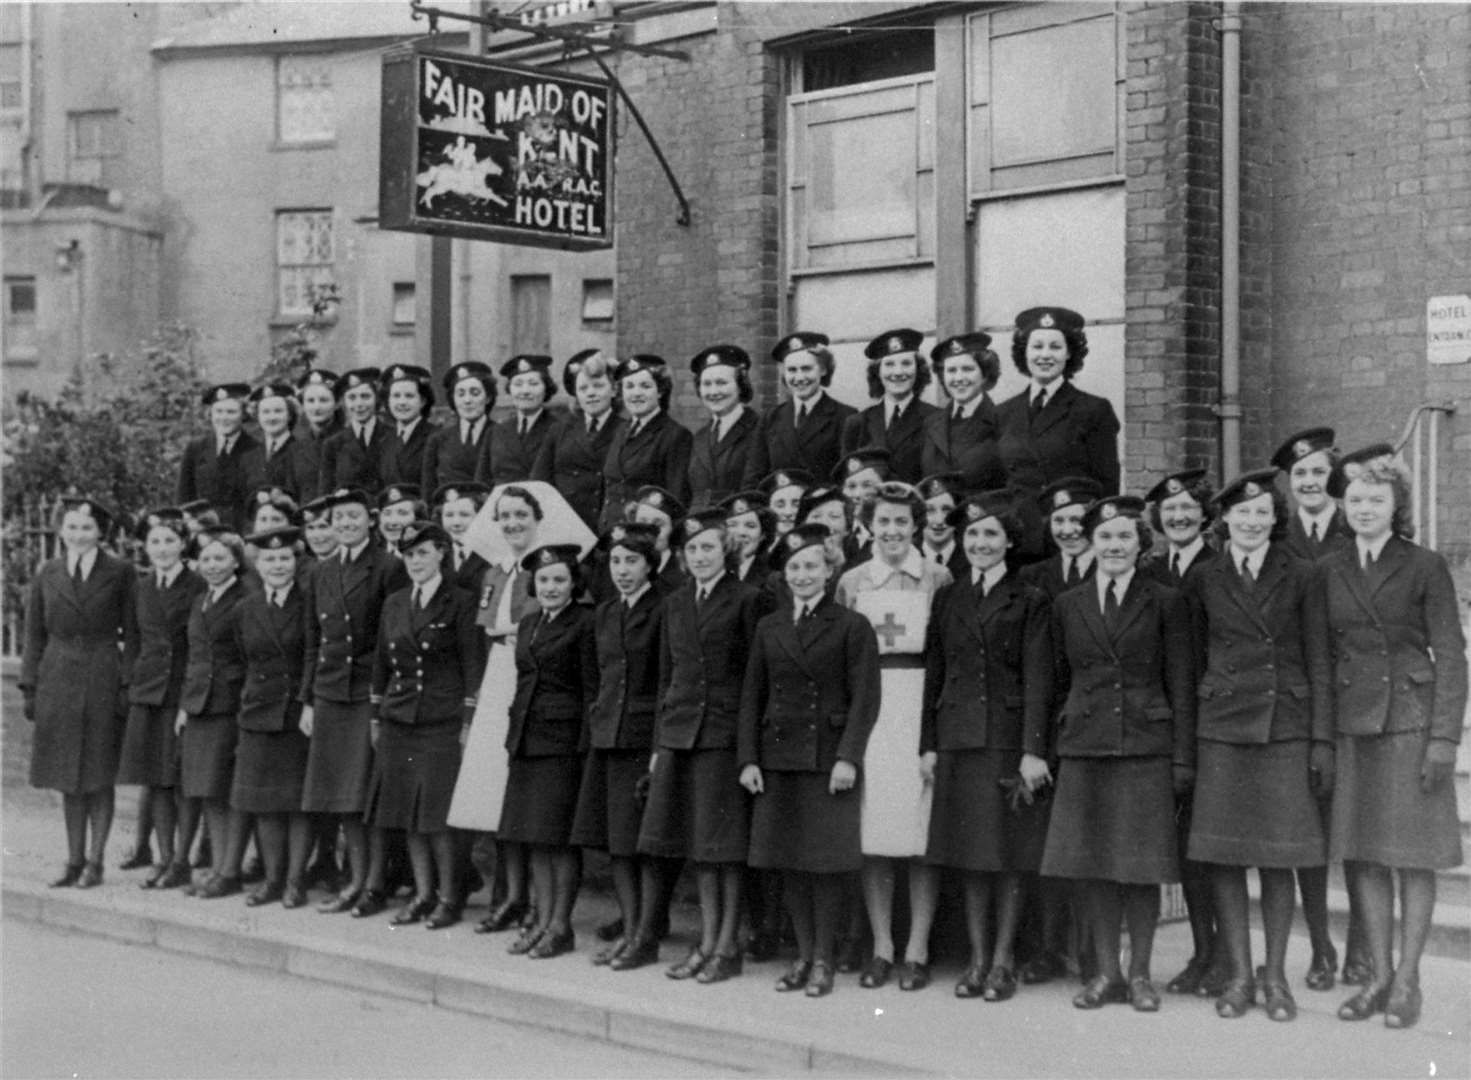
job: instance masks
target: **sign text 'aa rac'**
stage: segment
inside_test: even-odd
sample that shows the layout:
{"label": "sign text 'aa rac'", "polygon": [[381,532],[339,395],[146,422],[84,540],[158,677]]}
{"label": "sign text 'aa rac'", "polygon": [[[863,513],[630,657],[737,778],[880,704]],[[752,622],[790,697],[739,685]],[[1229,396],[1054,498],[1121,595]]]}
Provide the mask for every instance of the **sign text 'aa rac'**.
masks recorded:
{"label": "sign text 'aa rac'", "polygon": [[384,56],[380,178],[380,223],[381,227],[519,244],[577,249],[607,248],[612,245],[613,147],[612,87],[606,81],[567,73],[503,64],[435,50],[404,48]]}

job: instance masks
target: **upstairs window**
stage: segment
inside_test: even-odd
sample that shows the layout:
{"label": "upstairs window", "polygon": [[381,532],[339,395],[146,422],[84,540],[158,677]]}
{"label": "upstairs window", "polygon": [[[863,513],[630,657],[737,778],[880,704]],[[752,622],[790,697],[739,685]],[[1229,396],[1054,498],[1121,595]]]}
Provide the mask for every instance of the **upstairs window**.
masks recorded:
{"label": "upstairs window", "polygon": [[280,56],[277,63],[277,104],[278,140],[281,144],[294,145],[330,142],[335,136],[335,109],[330,58],[323,55]]}
{"label": "upstairs window", "polygon": [[277,272],[278,286],[277,307],[279,315],[306,318],[313,316],[313,302],[320,288],[334,284],[334,235],[333,212],[329,209],[280,211],[277,215]]}

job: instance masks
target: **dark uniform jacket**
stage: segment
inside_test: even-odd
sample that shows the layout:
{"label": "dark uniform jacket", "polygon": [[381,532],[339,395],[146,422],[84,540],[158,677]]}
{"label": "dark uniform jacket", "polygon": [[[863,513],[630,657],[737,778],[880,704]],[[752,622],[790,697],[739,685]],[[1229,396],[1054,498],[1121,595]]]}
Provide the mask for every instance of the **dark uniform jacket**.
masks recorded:
{"label": "dark uniform jacket", "polygon": [[389,593],[408,583],[402,562],[370,541],[354,561],[344,567],[341,551],[319,563],[313,577],[313,603],[305,622],[305,665],[302,682],[302,703],[313,704],[317,698],[340,704],[361,703],[369,699],[382,605]]}
{"label": "dark uniform jacket", "polygon": [[191,605],[188,629],[188,654],[185,679],[179,705],[190,717],[228,715],[233,719],[237,712],[245,677],[245,662],[235,635],[235,607],[245,599],[247,591],[244,582],[238,578],[216,601],[210,603],[207,588]]}
{"label": "dark uniform jacket", "polygon": [[885,447],[892,455],[891,467],[894,478],[912,484],[931,474],[923,471],[922,455],[926,436],[926,425],[930,418],[941,411],[915,396],[909,401],[892,430],[885,425],[889,402],[882,401],[851,416],[844,422],[841,439],[841,451],[843,456],[865,447]]}
{"label": "dark uniform jacket", "polygon": [[459,565],[455,565],[455,557],[453,552],[446,555],[444,566],[446,575],[459,587],[465,589],[478,599],[480,594],[482,581],[489,567],[489,563],[477,553],[466,549]]}
{"label": "dark uniform jacket", "polygon": [[1297,557],[1316,561],[1336,550],[1353,546],[1354,534],[1344,517],[1342,509],[1335,509],[1326,529],[1315,543],[1303,526],[1301,516],[1294,510],[1290,513],[1285,543],[1289,551]]}
{"label": "dark uniform jacket", "polygon": [[337,420],[331,421],[318,432],[313,429],[310,424],[303,420],[294,429],[289,445],[294,457],[292,471],[298,483],[297,495],[302,503],[311,501],[324,492],[321,486],[321,459],[325,442],[342,428]]}
{"label": "dark uniform jacket", "polygon": [[30,784],[75,794],[113,785],[132,668],[139,647],[135,609],[136,573],[129,564],[99,549],[86,580],[79,585],[70,576],[65,555],[42,564],[31,585],[26,608],[26,639],[19,687],[35,698]]}
{"label": "dark uniform jacket", "polygon": [[589,716],[589,745],[596,749],[647,749],[652,746],[655,713],[660,681],[660,647],[664,594],[651,584],[630,608],[621,596],[608,600],[596,609],[595,633],[600,676],[598,692]]}
{"label": "dark uniform jacket", "polygon": [[610,447],[627,422],[618,414],[610,412],[604,416],[596,435],[589,435],[586,418],[580,414],[570,418],[544,440],[532,471],[531,479],[553,484],[590,528],[597,530],[604,499],[604,465]]}
{"label": "dark uniform jacket", "polygon": [[[381,480],[383,485],[406,484],[421,485],[428,441],[439,430],[425,418],[421,418],[410,433],[407,442],[400,439],[396,423],[390,420],[387,424],[390,434],[381,462]],[[422,489],[423,496],[426,501],[433,495],[433,489]]]}
{"label": "dark uniform jacket", "polygon": [[1429,729],[1430,738],[1458,743],[1464,725],[1467,696],[1467,666],[1454,586],[1444,557],[1396,536],[1389,538],[1372,569],[1362,569],[1354,543],[1330,554],[1322,561],[1334,669],[1334,705],[1338,734],[1358,736]]}
{"label": "dark uniform jacket", "polygon": [[743,689],[738,734],[739,762],[777,771],[829,772],[838,759],[860,765],[878,714],[881,696],[877,640],[869,619],[825,596],[801,628],[795,625],[790,603],[762,618],[757,625]]}
{"label": "dark uniform jacket", "polygon": [[1053,701],[1053,659],[1049,601],[1039,589],[1022,583],[1008,572],[983,598],[967,570],[965,576],[940,589],[935,596],[927,631],[920,752],[982,749],[1020,751],[1043,757],[1048,754],[1049,712]]}
{"label": "dark uniform jacket", "polygon": [[260,486],[268,484],[281,488],[295,499],[307,501],[316,494],[304,495],[302,491],[316,489],[316,472],[306,475],[303,469],[304,462],[303,455],[298,452],[297,435],[289,433],[273,453],[268,453],[265,441],[260,441],[252,448],[245,465],[246,474],[245,489],[247,494]]}
{"label": "dark uniform jacket", "polygon": [[796,468],[807,470],[821,483],[827,481],[842,456],[841,439],[843,426],[856,410],[824,393],[805,420],[800,431],[795,428],[793,401],[789,399],[770,410],[763,418],[747,460],[741,488],[748,490],[758,488],[762,480],[774,470]]}
{"label": "dark uniform jacket", "polygon": [[718,581],[706,602],[696,607],[696,584],[691,580],[665,599],[660,652],[656,748],[684,750],[735,747],[742,689],[756,623],[763,613],[761,595],[755,587],[743,584],[727,571]]}
{"label": "dark uniform jacket", "polygon": [[301,684],[304,665],[305,620],[311,601],[298,583],[288,591],[283,607],[271,603],[263,592],[246,596],[237,606],[234,622],[235,644],[245,663],[245,680],[241,694],[238,722],[242,730],[262,732],[281,732],[295,729],[302,711]]}
{"label": "dark uniform jacket", "polygon": [[926,416],[923,426],[920,462],[921,478],[947,472],[960,473],[964,487],[971,491],[991,490],[1005,486],[1006,474],[1000,459],[998,409],[988,394],[967,418],[958,421],[953,418],[953,407],[937,409]]}
{"label": "dark uniform jacket", "polygon": [[374,423],[368,446],[364,447],[358,438],[352,425],[348,424],[325,441],[322,448],[319,491],[330,492],[343,488],[360,488],[372,494],[378,493],[385,484],[383,477],[383,462],[390,442],[394,436],[392,423],[379,416]]}
{"label": "dark uniform jacket", "polygon": [[689,506],[690,490],[689,464],[692,447],[692,434],[662,410],[636,433],[631,435],[632,421],[618,430],[611,441],[603,467],[604,499],[600,520],[601,532],[624,518],[624,506],[645,485],[656,485],[665,489],[683,504]]}
{"label": "dark uniform jacket", "polygon": [[479,462],[490,439],[490,432],[497,426],[487,415],[481,422],[475,441],[467,443],[461,439],[461,421],[458,416],[427,434],[422,456],[420,477],[416,480],[427,499],[441,486],[451,483],[461,483],[475,479]]}
{"label": "dark uniform jacket", "polygon": [[160,707],[167,711],[177,709],[184,678],[188,653],[188,630],[191,608],[207,588],[202,578],[186,568],[180,568],[167,590],[159,591],[156,572],[146,571],[139,575],[136,592],[136,603],[139,643],[137,658],[133,666],[130,687],[130,701],[135,704]]}
{"label": "dark uniform jacket", "polygon": [[714,505],[741,490],[747,460],[758,433],[759,421],[754,411],[744,407],[741,414],[719,442],[712,442],[713,420],[694,433],[689,463],[689,482],[693,506]]}
{"label": "dark uniform jacket", "polygon": [[1257,581],[1248,589],[1229,555],[1216,557],[1197,573],[1193,566],[1187,571],[1185,589],[1194,622],[1198,680],[1197,738],[1220,742],[1256,744],[1307,739],[1331,743],[1333,736],[1331,669],[1325,605],[1320,576],[1308,561],[1294,557],[1279,543],[1270,544]]}
{"label": "dark uniform jacket", "polygon": [[422,609],[414,607],[412,585],[392,592],[383,603],[373,670],[371,696],[378,719],[405,725],[427,726],[457,721],[469,724],[484,671],[485,655],[484,636],[475,623],[475,598],[442,576],[438,588]]}
{"label": "dark uniform jacket", "polygon": [[[1177,576],[1170,567],[1170,550],[1168,542],[1152,549],[1149,557],[1141,560],[1139,569],[1149,577],[1171,587],[1182,589],[1212,566],[1220,556],[1219,552],[1207,542],[1186,566],[1183,575]],[[1060,555],[1057,566],[1060,568]]]}
{"label": "dark uniform jacket", "polygon": [[[1047,559],[1027,565],[1018,571],[1018,578],[1025,583],[1041,589],[1050,600],[1054,600],[1064,592],[1077,587],[1068,585],[1063,575],[1063,556],[1058,552]],[[1086,572],[1082,574],[1080,583],[1092,582],[1096,572],[1097,562],[1096,556],[1089,562]]]}
{"label": "dark uniform jacket", "polygon": [[1196,710],[1191,625],[1185,600],[1179,592],[1136,571],[1121,602],[1117,631],[1110,633],[1100,609],[1097,587],[1092,583],[1063,592],[1053,604],[1053,633],[1060,693],[1065,693],[1057,737],[1057,752],[1060,757],[1170,756],[1174,764],[1193,767]]}
{"label": "dark uniform jacket", "polygon": [[475,477],[491,486],[530,479],[539,453],[544,443],[555,435],[564,422],[544,407],[523,438],[517,430],[519,416],[514,414],[502,423],[494,425],[483,443]]}
{"label": "dark uniform jacket", "polygon": [[1035,423],[1030,416],[1030,386],[998,406],[999,448],[1008,483],[1034,494],[1056,480],[1072,476],[1092,478],[1099,483],[1106,495],[1119,492],[1120,470],[1117,441],[1120,425],[1109,400],[1079,390],[1068,380],[1051,391],[1047,403]]}
{"label": "dark uniform jacket", "polygon": [[549,622],[540,610],[526,616],[518,626],[516,650],[517,683],[505,746],[512,756],[523,758],[579,754],[584,746],[586,716],[598,693],[599,679],[593,609],[572,602]]}
{"label": "dark uniform jacket", "polygon": [[228,454],[218,456],[216,436],[212,433],[192,441],[186,446],[181,463],[176,495],[180,505],[197,500],[208,500],[220,515],[221,522],[239,531],[242,525],[246,499],[249,492],[249,461],[258,451],[258,443],[248,432],[242,431],[235,437]]}

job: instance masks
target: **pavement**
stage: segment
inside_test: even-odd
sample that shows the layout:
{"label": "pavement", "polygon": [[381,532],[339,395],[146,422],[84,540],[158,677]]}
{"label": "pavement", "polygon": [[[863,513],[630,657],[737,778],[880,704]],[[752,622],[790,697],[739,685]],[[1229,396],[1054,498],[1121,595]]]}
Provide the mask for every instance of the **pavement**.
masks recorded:
{"label": "pavement", "polygon": [[[660,965],[622,974],[589,966],[594,926],[612,915],[612,902],[600,892],[584,895],[576,909],[577,953],[538,962],[506,954],[507,935],[480,936],[470,931],[484,910],[471,906],[462,925],[432,933],[419,926],[391,928],[386,915],[365,920],[271,907],[248,909],[239,896],[209,902],[136,888],[143,872],[124,873],[108,866],[105,885],[91,890],[47,889],[62,850],[61,814],[48,793],[11,791],[3,802],[3,910],[6,920],[17,919],[496,1019],[775,1077],[814,1072],[847,1075],[1238,1077],[1471,1076],[1471,965],[1463,959],[1428,957],[1423,967],[1425,1014],[1417,1029],[1391,1032],[1376,1020],[1347,1026],[1333,1014],[1346,992],[1314,993],[1297,985],[1301,1017],[1293,1024],[1272,1024],[1259,1009],[1234,1022],[1217,1019],[1208,1000],[1167,996],[1161,1013],[1143,1016],[1119,1005],[1088,1014],[1071,1008],[1072,982],[1025,988],[1007,1004],[957,1000],[950,992],[959,968],[941,966],[927,991],[861,990],[854,976],[840,976],[834,995],[817,1001],[773,992],[784,963],[748,964],[744,976],[709,987],[665,979],[662,969],[682,956],[693,939],[695,911],[678,904]],[[1187,928],[1166,924],[1156,942],[1155,971],[1162,981],[1183,965],[1189,950]],[[1295,980],[1307,964],[1305,940],[1295,937],[1288,957]],[[132,838],[125,823],[110,846],[115,859]]]}

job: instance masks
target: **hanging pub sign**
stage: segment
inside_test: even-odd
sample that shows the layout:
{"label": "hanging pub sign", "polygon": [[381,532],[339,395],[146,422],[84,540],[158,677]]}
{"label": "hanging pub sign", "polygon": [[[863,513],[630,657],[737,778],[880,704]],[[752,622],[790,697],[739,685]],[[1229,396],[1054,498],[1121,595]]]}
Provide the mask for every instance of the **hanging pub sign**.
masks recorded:
{"label": "hanging pub sign", "polygon": [[493,62],[461,54],[412,47],[388,51],[383,58],[380,163],[379,225],[384,228],[517,244],[583,250],[612,247],[613,168],[612,88],[608,82],[590,77]]}

